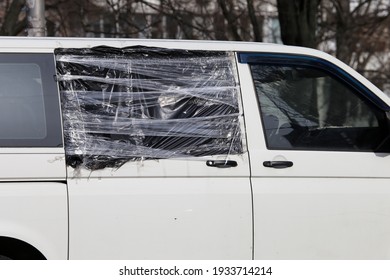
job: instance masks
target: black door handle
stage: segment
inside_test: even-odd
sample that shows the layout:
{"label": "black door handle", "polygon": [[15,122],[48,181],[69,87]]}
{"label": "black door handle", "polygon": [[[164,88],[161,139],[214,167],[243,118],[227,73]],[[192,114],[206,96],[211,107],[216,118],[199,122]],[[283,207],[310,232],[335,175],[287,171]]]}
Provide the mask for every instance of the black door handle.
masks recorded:
{"label": "black door handle", "polygon": [[289,161],[264,161],[263,164],[264,167],[275,168],[279,169],[284,168],[292,167],[293,166],[293,162]]}
{"label": "black door handle", "polygon": [[225,168],[236,167],[238,165],[236,161],[230,160],[207,160],[206,163],[206,165],[210,167]]}

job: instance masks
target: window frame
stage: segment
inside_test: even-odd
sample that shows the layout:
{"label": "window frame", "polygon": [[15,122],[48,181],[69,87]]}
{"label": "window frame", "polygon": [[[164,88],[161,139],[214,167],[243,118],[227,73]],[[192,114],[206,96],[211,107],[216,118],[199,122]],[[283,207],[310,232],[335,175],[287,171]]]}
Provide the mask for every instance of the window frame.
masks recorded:
{"label": "window frame", "polygon": [[247,65],[256,64],[272,65],[291,66],[313,67],[326,72],[332,77],[338,80],[342,83],[349,86],[353,90],[357,92],[365,99],[371,102],[375,106],[379,108],[383,111],[390,111],[390,106],[388,105],[360,82],[350,75],[349,73],[330,62],[321,58],[306,55],[275,53],[238,53],[238,59],[239,63],[249,64]]}
{"label": "window frame", "polygon": [[[263,129],[265,142],[268,150],[314,151],[354,152],[382,152],[389,153],[388,149],[383,150],[383,147],[389,142],[390,136],[390,106],[388,105],[359,81],[344,70],[330,62],[321,58],[305,55],[296,54],[270,53],[238,53],[238,63],[248,64],[249,68],[253,65],[297,67],[311,68],[321,71],[344,86],[364,102],[367,106],[373,110],[373,114],[377,116],[379,127],[386,128],[387,132],[387,136],[384,135],[383,141],[379,144],[377,148],[373,150],[356,150],[331,148],[329,149],[314,147],[307,147],[303,148],[297,147],[288,148],[270,147],[265,129]],[[265,128],[262,110],[260,104],[257,93],[256,94],[257,104],[261,119],[261,125]],[[250,70],[255,91],[255,82],[253,78],[252,70]],[[381,119],[377,114],[382,113]]]}
{"label": "window frame", "polygon": [[63,143],[61,119],[60,107],[57,83],[55,77],[56,76],[54,55],[51,53],[0,53],[0,63],[8,64],[36,64],[40,68],[43,94],[43,103],[45,119],[46,133],[46,137],[42,139],[27,138],[23,139],[0,139],[0,148],[27,148],[36,147],[40,148],[47,147],[63,147]]}

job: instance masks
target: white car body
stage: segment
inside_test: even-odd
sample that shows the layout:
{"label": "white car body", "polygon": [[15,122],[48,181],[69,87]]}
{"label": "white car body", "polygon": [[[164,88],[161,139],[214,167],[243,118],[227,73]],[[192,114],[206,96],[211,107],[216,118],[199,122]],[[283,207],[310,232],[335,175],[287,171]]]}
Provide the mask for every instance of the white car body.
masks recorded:
{"label": "white car body", "polygon": [[[182,158],[130,161],[119,168],[105,168],[97,170],[76,169],[66,164],[64,147],[0,147],[0,244],[12,238],[32,246],[47,259],[390,259],[390,154],[386,152],[358,151],[331,151],[268,149],[263,128],[250,66],[239,59],[239,54],[284,54],[316,58],[346,73],[385,105],[390,106],[390,99],[366,79],[343,63],[323,52],[304,48],[269,44],[225,42],[115,39],[75,38],[20,38],[2,37],[0,54],[48,54],[53,56],[57,48],[90,48],[103,45],[118,48],[137,46],[206,51],[226,51],[233,52],[239,87],[239,119],[243,152],[238,154],[203,156],[194,159]],[[235,161],[238,166],[230,168],[212,168],[204,162],[218,159]],[[295,164],[290,168],[266,168],[263,161],[290,161]],[[0,251],[0,255],[8,256]]]}

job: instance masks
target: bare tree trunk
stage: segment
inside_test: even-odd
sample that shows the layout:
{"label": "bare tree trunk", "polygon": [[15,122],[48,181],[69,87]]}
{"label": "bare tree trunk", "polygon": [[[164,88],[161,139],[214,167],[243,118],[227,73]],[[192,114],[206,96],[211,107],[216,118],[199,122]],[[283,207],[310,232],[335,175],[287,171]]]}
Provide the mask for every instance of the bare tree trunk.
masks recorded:
{"label": "bare tree trunk", "polygon": [[230,1],[222,0],[218,0],[218,4],[222,11],[222,13],[227,21],[229,30],[233,37],[235,41],[241,41],[242,39],[238,32],[237,23],[234,16],[234,11],[232,11],[231,6],[230,4],[229,6]]}
{"label": "bare tree trunk", "polygon": [[252,27],[253,27],[254,40],[258,42],[261,42],[263,38],[262,33],[262,26],[260,25],[259,24],[256,16],[254,7],[253,2],[253,0],[247,0],[247,2],[248,12]]}
{"label": "bare tree trunk", "polygon": [[3,36],[13,36],[18,34],[24,30],[27,26],[27,20],[25,16],[20,22],[19,17],[25,4],[25,0],[13,0],[9,8],[6,12],[5,18],[3,24],[0,29],[0,35]]}
{"label": "bare tree trunk", "polygon": [[351,32],[350,27],[350,17],[351,19],[349,1],[342,0],[340,1],[333,1],[337,11],[336,16],[337,16],[336,21],[336,57],[348,64],[352,63],[351,62],[351,57],[352,53],[349,47],[349,43],[351,35],[352,34],[348,34],[348,31]]}
{"label": "bare tree trunk", "polygon": [[320,0],[277,0],[277,5],[278,9],[282,40],[284,44],[291,45],[295,45],[315,48],[316,46],[317,13]]}

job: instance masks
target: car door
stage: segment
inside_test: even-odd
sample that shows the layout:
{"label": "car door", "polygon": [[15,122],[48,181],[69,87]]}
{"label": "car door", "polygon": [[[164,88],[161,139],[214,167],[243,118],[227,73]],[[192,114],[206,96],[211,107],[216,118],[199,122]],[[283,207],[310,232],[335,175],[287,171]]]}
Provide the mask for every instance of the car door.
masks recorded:
{"label": "car door", "polygon": [[270,54],[240,54],[240,71],[245,74],[240,82],[246,86],[243,90],[251,165],[254,208],[254,219],[255,259],[390,259],[390,174],[387,169],[390,165],[389,128],[389,104],[384,95],[380,98],[362,84],[366,81],[343,65],[337,66],[321,57],[274,53]]}
{"label": "car door", "polygon": [[68,218],[65,155],[63,145],[58,90],[54,77],[55,73],[54,53],[0,53],[0,204],[0,255],[4,255],[9,258],[32,258],[31,252],[21,250],[21,244],[28,244],[37,250],[47,259],[68,259]]}
{"label": "car door", "polygon": [[248,156],[243,125],[241,101],[234,55],[229,53],[175,50],[141,47],[122,49],[102,47],[93,49],[60,49],[56,51],[64,117],[65,134],[68,169],[70,232],[70,259],[252,259],[252,211]]}

